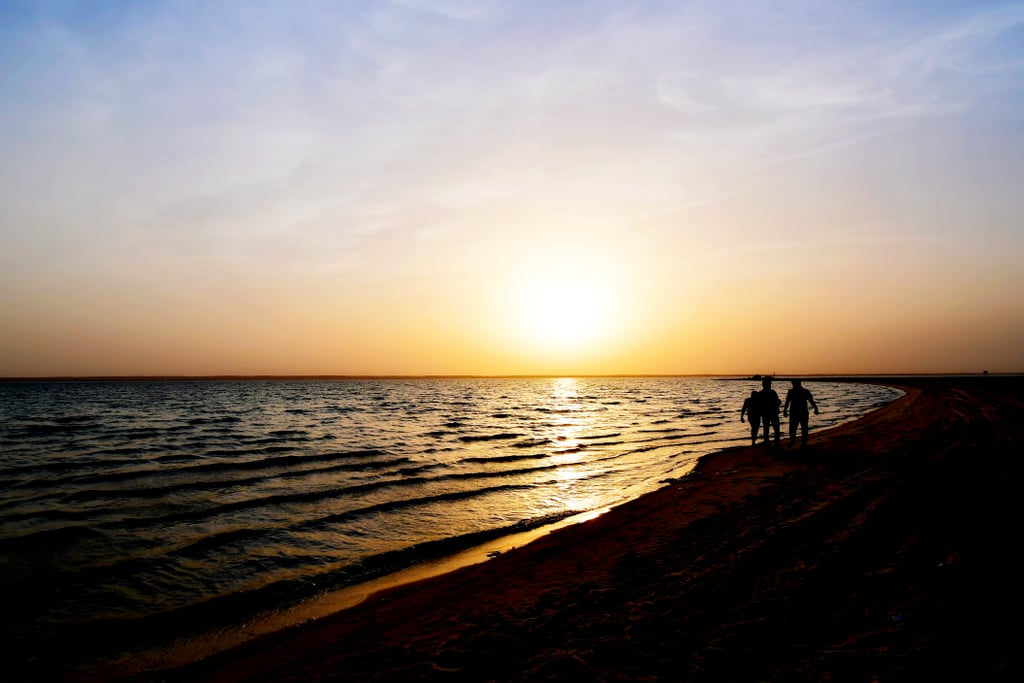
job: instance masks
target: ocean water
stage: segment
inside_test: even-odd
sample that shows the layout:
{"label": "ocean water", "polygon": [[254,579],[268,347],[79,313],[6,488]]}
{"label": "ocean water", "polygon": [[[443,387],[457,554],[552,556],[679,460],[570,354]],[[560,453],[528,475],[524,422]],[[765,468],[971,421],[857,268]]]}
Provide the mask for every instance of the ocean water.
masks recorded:
{"label": "ocean water", "polygon": [[[491,539],[631,499],[687,472],[702,454],[748,442],[748,428],[738,420],[741,403],[757,383],[713,378],[262,380],[0,382],[0,637],[23,661],[24,671],[42,671],[223,627]],[[822,413],[812,418],[812,430],[851,420],[898,397],[898,390],[871,385],[809,382]],[[782,397],[788,382],[775,385]]]}

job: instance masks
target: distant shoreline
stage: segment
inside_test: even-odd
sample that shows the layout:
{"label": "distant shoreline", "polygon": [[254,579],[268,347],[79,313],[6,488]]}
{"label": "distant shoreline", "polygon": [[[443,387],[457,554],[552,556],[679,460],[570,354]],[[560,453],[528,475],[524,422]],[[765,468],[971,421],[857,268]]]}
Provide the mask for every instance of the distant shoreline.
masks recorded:
{"label": "distant shoreline", "polygon": [[902,379],[933,379],[1001,377],[1024,377],[1022,372],[971,373],[909,373],[879,374],[875,373],[803,374],[797,373],[780,375],[692,374],[657,373],[621,374],[511,374],[503,375],[473,374],[317,374],[189,375],[170,375],[16,376],[0,377],[0,382],[8,383],[29,382],[164,381],[253,381],[326,380],[393,380],[480,379],[550,379],[567,378],[590,379],[637,378],[714,378],[726,380],[758,381],[767,378],[777,381],[785,381],[792,377],[812,381],[855,381],[884,383]]}

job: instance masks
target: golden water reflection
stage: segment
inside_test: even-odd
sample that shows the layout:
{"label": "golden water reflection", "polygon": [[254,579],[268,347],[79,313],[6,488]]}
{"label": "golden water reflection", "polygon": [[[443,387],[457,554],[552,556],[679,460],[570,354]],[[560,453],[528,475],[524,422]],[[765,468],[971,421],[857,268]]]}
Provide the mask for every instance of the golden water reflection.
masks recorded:
{"label": "golden water reflection", "polygon": [[602,503],[593,493],[582,495],[576,493],[577,484],[590,475],[585,467],[573,465],[583,459],[582,451],[585,447],[584,438],[595,425],[593,420],[580,420],[586,406],[579,395],[580,381],[574,378],[560,378],[553,380],[551,404],[549,408],[554,418],[551,440],[556,446],[556,451],[552,456],[554,461],[563,466],[556,469],[554,495],[547,497],[543,504],[573,510],[587,510]]}
{"label": "golden water reflection", "polygon": [[[581,423],[575,414],[580,413],[584,407],[579,397],[579,381],[573,378],[558,378],[553,381],[553,390],[551,402],[548,409],[554,417],[551,438],[552,442],[557,444],[559,451],[567,451],[571,449],[577,449],[581,447],[580,439],[585,425]],[[578,459],[578,453],[567,453],[567,455],[577,455],[574,459]]]}

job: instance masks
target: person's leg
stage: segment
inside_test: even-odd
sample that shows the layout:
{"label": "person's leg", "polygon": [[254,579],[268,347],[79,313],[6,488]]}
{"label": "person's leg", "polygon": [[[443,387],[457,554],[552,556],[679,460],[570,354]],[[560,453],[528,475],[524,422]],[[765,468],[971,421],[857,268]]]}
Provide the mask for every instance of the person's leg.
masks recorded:
{"label": "person's leg", "polygon": [[756,445],[758,433],[759,433],[760,418],[756,419],[750,419],[750,431],[751,435],[752,445]]}
{"label": "person's leg", "polygon": [[792,448],[795,444],[798,421],[797,416],[791,413],[789,420],[789,427],[790,447]]}
{"label": "person's leg", "polygon": [[809,419],[809,415],[802,415],[800,421],[801,427],[802,441],[801,445],[806,446],[808,439]]}

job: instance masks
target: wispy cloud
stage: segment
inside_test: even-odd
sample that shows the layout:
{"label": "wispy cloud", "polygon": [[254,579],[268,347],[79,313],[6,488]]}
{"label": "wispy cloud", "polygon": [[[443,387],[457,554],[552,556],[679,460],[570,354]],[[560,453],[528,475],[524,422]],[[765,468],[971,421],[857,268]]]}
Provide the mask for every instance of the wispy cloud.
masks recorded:
{"label": "wispy cloud", "polygon": [[500,0],[390,0],[393,4],[399,7],[458,21],[474,24],[490,24],[497,20],[507,3]]}

